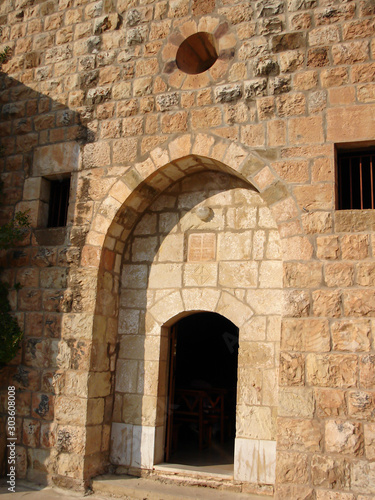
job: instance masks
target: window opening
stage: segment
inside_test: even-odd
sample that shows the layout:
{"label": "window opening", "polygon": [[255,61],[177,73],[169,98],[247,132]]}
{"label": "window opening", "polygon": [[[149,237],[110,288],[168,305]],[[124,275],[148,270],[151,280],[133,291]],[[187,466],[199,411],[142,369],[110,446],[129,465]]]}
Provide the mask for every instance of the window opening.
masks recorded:
{"label": "window opening", "polygon": [[374,200],[375,156],[375,150],[357,150],[355,151],[339,151],[337,159],[337,189],[338,193],[337,206],[338,210],[361,209],[375,209]]}
{"label": "window opening", "polygon": [[207,70],[215,63],[218,58],[215,39],[212,34],[204,32],[199,32],[190,36],[182,42],[177,52],[176,59],[177,67],[182,71],[188,74],[198,74]]}
{"label": "window opening", "polygon": [[50,195],[49,206],[48,223],[48,227],[61,227],[66,225],[67,221],[67,217],[69,201],[70,182],[70,178],[66,178],[59,180],[50,180]]}

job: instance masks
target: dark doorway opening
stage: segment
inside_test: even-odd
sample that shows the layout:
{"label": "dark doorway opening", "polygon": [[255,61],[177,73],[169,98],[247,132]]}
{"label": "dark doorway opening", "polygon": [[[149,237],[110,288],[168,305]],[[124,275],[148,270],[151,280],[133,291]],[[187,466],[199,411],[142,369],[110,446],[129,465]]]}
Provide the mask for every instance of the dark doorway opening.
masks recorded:
{"label": "dark doorway opening", "polygon": [[236,401],[238,346],[238,328],[230,321],[216,313],[196,313],[180,320],[171,328],[168,410],[166,441],[166,462],[194,467],[225,466],[227,472],[233,471]]}

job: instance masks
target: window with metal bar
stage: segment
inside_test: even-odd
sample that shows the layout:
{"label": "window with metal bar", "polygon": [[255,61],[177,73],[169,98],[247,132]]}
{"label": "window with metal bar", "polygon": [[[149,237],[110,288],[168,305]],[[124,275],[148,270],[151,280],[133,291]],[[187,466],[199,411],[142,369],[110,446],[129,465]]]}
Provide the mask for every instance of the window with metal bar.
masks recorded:
{"label": "window with metal bar", "polygon": [[337,160],[337,207],[339,210],[362,209],[374,209],[374,189],[375,167],[375,150],[358,150],[354,151],[338,151]]}
{"label": "window with metal bar", "polygon": [[59,180],[50,180],[50,197],[49,206],[48,223],[48,227],[61,227],[66,225],[67,221],[67,217],[69,201],[70,182],[70,178],[66,178]]}

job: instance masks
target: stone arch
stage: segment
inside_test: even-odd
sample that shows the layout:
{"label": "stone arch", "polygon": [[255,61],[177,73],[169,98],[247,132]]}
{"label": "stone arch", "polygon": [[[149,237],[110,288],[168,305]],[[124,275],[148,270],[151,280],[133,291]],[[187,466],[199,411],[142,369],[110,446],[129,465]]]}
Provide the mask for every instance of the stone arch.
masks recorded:
{"label": "stone arch", "polygon": [[[257,350],[261,349],[262,361],[257,365],[261,373],[266,368],[267,383],[276,389],[276,356],[280,330],[274,329],[271,340],[267,340],[268,323],[265,317],[268,312],[276,318],[280,312],[282,279],[280,254],[267,256],[265,266],[261,257],[256,257],[257,262],[242,262],[245,250],[235,250],[232,256],[226,255],[227,245],[223,243],[226,236],[238,238],[237,242],[252,242],[256,230],[264,227],[277,234],[276,228],[268,209],[255,189],[233,176],[207,172],[202,176],[231,179],[211,198],[194,197],[186,204],[176,204],[179,227],[172,231],[167,230],[160,247],[154,247],[155,228],[148,232],[149,226],[142,221],[152,219],[152,212],[163,210],[156,200],[135,224],[135,229],[128,239],[123,269],[119,283],[121,287],[121,302],[119,308],[119,326],[120,348],[117,364],[111,460],[115,465],[150,469],[163,458],[163,434],[165,430],[165,392],[157,392],[152,380],[160,380],[166,390],[165,375],[167,369],[166,344],[168,326],[183,315],[194,312],[216,312],[239,327],[241,347],[240,377],[243,382],[249,378],[246,368],[257,356]],[[238,411],[238,434],[236,442],[235,474],[239,481],[270,483],[274,480],[275,446],[273,430],[275,397],[265,404],[259,401],[253,412],[255,419],[250,426],[250,407],[244,403],[248,395],[242,390],[242,403]],[[192,276],[197,263],[187,261],[181,252],[172,263],[165,264],[159,250],[167,240],[182,249],[187,225],[193,231],[202,223],[198,220],[191,226],[191,220],[183,222],[184,217],[196,215],[186,206],[205,206],[208,202],[215,214],[219,214],[224,201],[233,211],[231,218],[228,213],[210,221],[208,226],[213,231],[217,230],[218,254],[213,263],[207,263],[213,279],[208,283],[193,282]],[[185,190],[194,190],[194,174],[174,183],[163,195],[184,197]],[[104,256],[103,264],[102,291],[113,298],[108,302],[114,304],[116,292],[111,294],[104,284],[111,282],[115,274],[110,272]],[[258,469],[260,455],[250,470],[240,458],[249,453],[256,456],[262,453],[266,461]],[[253,223],[240,223],[236,218],[241,209],[252,211]],[[101,319],[111,312],[103,304],[97,310],[97,318]],[[212,188],[198,182],[199,190],[211,193]],[[277,279],[265,285],[268,274],[277,274]],[[199,159],[201,163],[195,172],[202,170],[207,160]],[[242,195],[233,206],[235,193]],[[143,257],[144,248],[153,249]],[[269,287],[260,294],[258,288]],[[264,215],[264,226],[259,222]],[[259,339],[263,339],[262,345],[258,346]],[[138,246],[137,238],[143,240]]]}
{"label": "stone arch", "polygon": [[[81,280],[83,276],[90,279],[90,299],[87,309],[92,311],[92,316],[85,314],[86,325],[92,324],[90,371],[91,375],[88,380],[89,408],[100,406],[99,413],[103,415],[97,419],[96,423],[101,425],[103,433],[108,436],[107,444],[95,458],[85,460],[91,470],[101,471],[104,463],[108,460],[114,371],[117,351],[116,342],[118,314],[118,294],[120,279],[121,262],[126,240],[140,214],[170,185],[192,173],[208,170],[225,173],[244,181],[252,191],[258,192],[278,222],[299,216],[299,212],[287,188],[261,157],[242,146],[223,139],[219,139],[212,134],[199,134],[195,136],[186,135],[170,141],[166,146],[155,148],[145,160],[130,167],[123,177],[114,183],[105,198],[96,209],[93,221],[82,252],[80,271],[76,277]],[[226,310],[220,313],[238,325],[238,320],[233,316],[234,312],[230,306],[232,296],[224,294],[220,301],[228,301]],[[258,472],[245,471],[237,473],[246,480],[259,481]],[[268,447],[258,439],[253,442],[254,453],[264,453],[264,446]],[[275,449],[273,444],[268,452],[273,461]],[[262,481],[270,481],[273,475],[262,475]],[[100,390],[97,386],[100,380],[104,381]]]}
{"label": "stone arch", "polygon": [[[247,182],[258,191],[271,210],[275,219],[278,224],[292,219],[299,219],[301,212],[287,185],[261,155],[244,145],[220,138],[214,134],[202,133],[198,134],[187,134],[171,140],[163,147],[159,146],[153,149],[144,161],[129,166],[128,171],[112,185],[104,199],[97,206],[82,252],[81,267],[95,267],[102,262],[102,250],[111,246],[108,242],[108,238],[118,238],[118,222],[125,209],[129,218],[134,219],[150,204],[152,200],[173,182],[193,172],[206,169],[229,173]],[[300,234],[300,224],[297,224],[294,232],[289,231],[288,237]]]}

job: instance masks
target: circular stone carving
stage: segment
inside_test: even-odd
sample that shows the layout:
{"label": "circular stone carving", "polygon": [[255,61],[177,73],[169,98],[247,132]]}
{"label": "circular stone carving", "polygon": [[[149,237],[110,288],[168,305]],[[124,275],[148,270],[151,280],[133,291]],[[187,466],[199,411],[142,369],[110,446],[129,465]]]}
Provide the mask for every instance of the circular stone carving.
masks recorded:
{"label": "circular stone carving", "polygon": [[218,57],[215,38],[212,34],[205,32],[199,32],[190,36],[182,42],[177,52],[176,59],[177,67],[182,71],[188,74],[198,74],[203,72],[210,68],[214,64]]}

